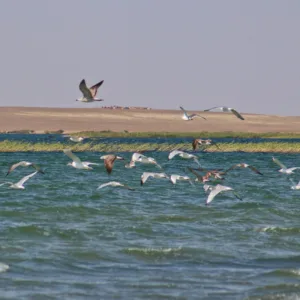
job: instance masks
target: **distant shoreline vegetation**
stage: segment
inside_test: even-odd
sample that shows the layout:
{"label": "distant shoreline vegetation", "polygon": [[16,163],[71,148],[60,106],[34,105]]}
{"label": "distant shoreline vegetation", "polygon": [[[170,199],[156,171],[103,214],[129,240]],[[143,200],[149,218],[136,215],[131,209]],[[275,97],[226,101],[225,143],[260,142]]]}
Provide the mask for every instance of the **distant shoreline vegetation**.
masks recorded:
{"label": "distant shoreline vegetation", "polygon": [[[50,143],[46,142],[35,142],[17,141],[5,140],[0,143],[0,152],[59,152],[67,148],[75,152],[83,152],[87,151],[96,152],[132,152],[148,150],[149,151],[171,151],[175,149],[186,151],[192,151],[192,147],[191,143],[118,143],[120,144],[112,143],[104,143],[92,141],[93,142],[76,143],[72,144],[68,141],[64,142],[54,142]],[[218,143],[219,149],[215,146],[211,146],[204,151],[208,152],[266,152],[289,153],[300,153],[300,142],[275,142],[245,143],[232,142],[230,143]],[[198,152],[201,153],[200,149]]]}
{"label": "distant shoreline vegetation", "polygon": [[[217,132],[159,132],[129,132],[125,130],[121,132],[116,132],[108,130],[102,131],[85,131],[73,133],[64,132],[64,130],[57,130],[53,131],[49,130],[45,130],[47,131],[37,133],[40,134],[62,134],[66,133],[72,136],[83,136],[88,138],[97,137],[151,137],[155,138],[164,137],[168,137],[201,138],[287,138],[285,139],[294,138],[300,138],[300,133],[286,132],[266,132],[262,133],[248,132],[235,132],[231,131]],[[19,130],[0,132],[0,134],[38,134],[33,130],[26,129],[22,130]]]}

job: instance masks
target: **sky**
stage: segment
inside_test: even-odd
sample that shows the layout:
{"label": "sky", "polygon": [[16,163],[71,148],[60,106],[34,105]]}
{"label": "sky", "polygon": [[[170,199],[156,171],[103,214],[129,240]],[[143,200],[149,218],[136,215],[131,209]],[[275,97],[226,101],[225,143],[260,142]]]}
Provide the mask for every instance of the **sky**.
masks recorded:
{"label": "sky", "polygon": [[[0,10],[0,87],[1,93],[0,106],[81,107],[98,107],[103,105],[140,106],[164,109],[178,109],[181,105],[189,111],[206,109],[215,106],[230,106],[244,113],[254,113],[284,115],[300,115],[300,0],[112,0],[12,0],[1,1]],[[95,103],[83,103],[74,101],[81,96],[78,86],[83,77],[89,86],[104,80],[97,96],[106,101]]]}

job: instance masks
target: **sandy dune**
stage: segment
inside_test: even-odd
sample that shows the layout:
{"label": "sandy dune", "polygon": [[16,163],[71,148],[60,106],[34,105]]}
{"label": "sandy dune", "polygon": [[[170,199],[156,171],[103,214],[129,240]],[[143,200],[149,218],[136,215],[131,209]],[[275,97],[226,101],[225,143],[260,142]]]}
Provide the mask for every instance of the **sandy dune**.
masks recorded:
{"label": "sandy dune", "polygon": [[91,131],[98,131],[109,130],[118,132],[126,130],[130,132],[198,132],[204,131],[215,132],[227,131],[248,132],[300,132],[300,117],[286,117],[267,115],[243,114],[245,121],[240,120],[230,113],[201,112],[201,115],[207,118],[207,121],[199,118],[192,121],[183,121],[181,118],[182,112],[179,110],[142,110],[138,109],[132,110],[113,110],[101,108],[49,108],[27,107],[0,107],[0,131],[25,130],[23,129],[33,130],[38,133],[42,133],[46,130],[58,130],[62,129],[66,132]]}

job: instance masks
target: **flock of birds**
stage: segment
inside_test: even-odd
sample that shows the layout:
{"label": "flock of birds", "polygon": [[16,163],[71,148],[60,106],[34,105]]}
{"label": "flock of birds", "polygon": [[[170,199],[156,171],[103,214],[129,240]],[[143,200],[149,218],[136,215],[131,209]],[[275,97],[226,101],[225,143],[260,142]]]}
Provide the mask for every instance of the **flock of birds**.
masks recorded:
{"label": "flock of birds", "polygon": [[[245,163],[238,163],[225,170],[209,170],[201,167],[198,156],[194,154],[179,150],[173,150],[168,155],[168,160],[178,157],[182,159],[192,160],[199,166],[196,168],[187,167],[186,170],[190,172],[191,176],[174,174],[167,174],[159,163],[152,157],[145,156],[144,151],[136,152],[132,154],[130,162],[127,163],[124,157],[113,154],[102,155],[99,160],[103,160],[105,169],[108,174],[112,173],[115,161],[124,161],[124,168],[135,168],[139,164],[146,164],[156,166],[161,172],[143,172],[140,179],[140,184],[143,186],[150,178],[159,179],[168,179],[174,186],[179,181],[187,181],[192,185],[199,184],[203,184],[203,188],[206,194],[207,192],[206,206],[219,194],[225,192],[232,192],[237,199],[242,200],[242,197],[231,187],[218,183],[226,178],[223,177],[233,170],[239,168],[247,168],[259,175],[264,175],[255,167]],[[7,185],[13,189],[25,189],[24,185],[27,181],[38,173],[45,174],[39,165],[26,161],[21,161],[10,166],[6,175],[7,176],[18,167],[33,167],[36,171],[24,177],[19,181],[15,183],[7,181],[0,184],[0,186]],[[76,169],[88,170],[92,170],[94,166],[100,165],[99,163],[83,161],[69,149],[66,149],[62,152],[73,161],[66,164]],[[294,167],[288,168],[273,156],[272,160],[280,167],[279,172],[290,175],[297,169],[300,169],[300,167]],[[98,189],[109,187],[121,187],[130,190],[135,190],[126,184],[116,181],[110,181],[100,185]],[[193,150],[197,149],[198,145],[211,146],[219,146],[211,140],[198,139],[194,139],[192,143]],[[300,180],[297,185],[290,177],[292,184],[291,189],[300,189]]]}

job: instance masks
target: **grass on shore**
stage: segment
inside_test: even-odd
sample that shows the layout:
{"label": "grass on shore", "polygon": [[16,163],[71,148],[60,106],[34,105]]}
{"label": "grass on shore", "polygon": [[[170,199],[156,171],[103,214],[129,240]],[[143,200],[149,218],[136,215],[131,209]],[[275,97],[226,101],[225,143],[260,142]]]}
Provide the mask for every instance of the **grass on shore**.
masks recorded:
{"label": "grass on shore", "polygon": [[[111,144],[105,143],[106,144],[98,143],[78,143],[74,144],[64,143],[48,143],[40,142],[36,143],[13,141],[7,140],[0,142],[0,152],[54,152],[61,151],[68,148],[75,152],[93,151],[94,152],[131,152],[147,150],[164,151],[171,151],[175,149],[179,149],[185,151],[192,151],[191,143],[179,143],[175,144],[163,143],[159,144],[153,143]],[[223,143],[219,144],[219,149],[213,145],[205,150],[208,152],[236,152],[240,151],[247,152],[267,152],[290,153],[300,153],[300,143],[291,143],[263,142],[261,143]]]}

